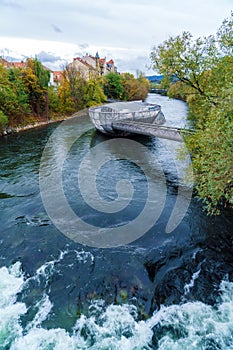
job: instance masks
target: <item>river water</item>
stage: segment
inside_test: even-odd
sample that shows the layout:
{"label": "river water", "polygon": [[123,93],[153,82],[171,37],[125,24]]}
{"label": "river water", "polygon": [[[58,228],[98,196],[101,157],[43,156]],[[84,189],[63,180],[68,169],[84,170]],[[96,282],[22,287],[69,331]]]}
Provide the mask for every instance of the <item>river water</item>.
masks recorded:
{"label": "river water", "polygon": [[[56,124],[0,139],[0,243],[0,349],[36,349],[97,349],[120,349],[125,350],[140,349],[233,349],[233,287],[232,220],[231,213],[227,210],[217,217],[209,217],[203,210],[202,204],[193,197],[190,202],[191,184],[184,180],[185,168],[189,162],[176,159],[178,143],[149,137],[135,136],[125,140],[117,139],[115,144],[108,138],[98,134],[91,125],[86,113],[69,122]],[[161,104],[168,125],[184,127],[186,123],[187,108],[185,103],[150,93],[147,101]],[[95,188],[108,211],[94,209],[88,201],[94,192]],[[125,158],[122,154],[122,148],[137,148],[137,144],[143,146]],[[119,194],[127,206],[116,211]],[[96,187],[88,175],[97,172]],[[65,208],[60,191],[60,180],[66,201]],[[71,212],[82,220],[72,221],[69,216]],[[61,177],[51,178],[53,174],[58,175],[62,166]],[[87,156],[93,150],[97,150],[91,158]],[[172,216],[170,231],[167,225]],[[55,134],[56,142],[50,142]],[[149,191],[153,192],[149,201]],[[115,210],[108,209],[113,204]]]}

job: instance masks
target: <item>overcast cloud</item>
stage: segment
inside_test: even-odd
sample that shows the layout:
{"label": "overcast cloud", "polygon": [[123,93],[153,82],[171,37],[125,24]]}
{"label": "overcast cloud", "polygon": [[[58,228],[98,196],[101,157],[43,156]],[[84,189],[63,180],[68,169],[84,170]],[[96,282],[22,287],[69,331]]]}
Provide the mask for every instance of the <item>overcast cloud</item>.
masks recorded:
{"label": "overcast cloud", "polygon": [[14,59],[22,59],[26,56],[32,57],[36,56],[52,69],[58,69],[78,55],[88,53],[95,55],[97,50],[101,56],[114,59],[119,71],[129,71],[134,73],[138,69],[148,74],[152,72],[147,68],[150,63],[148,58],[152,47],[162,42],[170,36],[178,35],[184,31],[189,31],[196,37],[214,34],[225,18],[229,17],[233,6],[232,0],[170,0],[100,0],[96,1],[70,0],[0,0],[0,55]]}

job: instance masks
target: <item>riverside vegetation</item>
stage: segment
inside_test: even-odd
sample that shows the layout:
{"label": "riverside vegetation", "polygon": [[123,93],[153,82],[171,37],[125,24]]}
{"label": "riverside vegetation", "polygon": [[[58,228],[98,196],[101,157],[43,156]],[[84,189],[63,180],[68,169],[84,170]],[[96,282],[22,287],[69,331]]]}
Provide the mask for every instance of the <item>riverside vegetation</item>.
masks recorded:
{"label": "riverside vegetation", "polygon": [[7,126],[21,126],[49,120],[71,115],[76,112],[85,108],[103,103],[107,98],[124,100],[145,99],[149,90],[149,82],[141,73],[136,79],[132,74],[126,73],[124,74],[110,73],[103,77],[95,75],[91,76],[89,80],[85,80],[77,70],[71,69],[66,66],[63,71],[63,77],[60,86],[49,86],[50,72],[46,70],[38,59],[27,58],[25,69],[19,68],[7,68],[2,64],[0,64],[0,132]]}
{"label": "riverside vegetation", "polygon": [[191,136],[185,138],[185,142],[192,156],[192,163],[195,177],[197,196],[204,200],[208,213],[220,213],[222,206],[233,206],[233,11],[230,17],[225,19],[215,35],[194,40],[190,32],[185,32],[175,37],[171,37],[153,49],[151,53],[151,58],[154,68],[164,76],[162,86],[168,90],[168,96],[185,100],[190,108],[188,118],[195,131]]}

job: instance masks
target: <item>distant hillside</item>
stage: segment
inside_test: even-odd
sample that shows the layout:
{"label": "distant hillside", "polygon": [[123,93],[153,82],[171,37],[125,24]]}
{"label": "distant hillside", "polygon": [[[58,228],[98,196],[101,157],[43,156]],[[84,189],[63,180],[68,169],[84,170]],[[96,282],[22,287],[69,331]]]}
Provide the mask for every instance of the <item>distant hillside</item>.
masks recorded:
{"label": "distant hillside", "polygon": [[147,79],[152,83],[161,83],[162,80],[164,76],[162,75],[154,75],[150,76],[146,76]]}

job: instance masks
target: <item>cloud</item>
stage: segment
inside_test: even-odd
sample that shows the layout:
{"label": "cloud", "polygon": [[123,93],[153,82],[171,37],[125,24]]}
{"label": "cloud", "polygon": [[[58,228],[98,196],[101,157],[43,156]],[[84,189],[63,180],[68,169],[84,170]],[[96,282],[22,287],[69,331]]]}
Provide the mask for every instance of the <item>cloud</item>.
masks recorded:
{"label": "cloud", "polygon": [[82,43],[84,44],[79,44],[80,49],[85,49],[89,47],[90,46],[86,43]]}
{"label": "cloud", "polygon": [[55,32],[60,33],[64,32],[57,26],[58,25],[52,24],[52,25],[52,26]]}
{"label": "cloud", "polygon": [[10,53],[10,50],[7,48],[2,48],[4,49],[0,49],[0,54],[1,56],[5,56],[5,55]]}
{"label": "cloud", "polygon": [[[60,57],[68,61],[81,54],[89,53],[94,55],[97,50],[102,57],[108,57],[112,56],[120,70],[121,64],[123,71],[134,70],[136,65],[140,65],[139,69],[145,71],[145,66],[148,62],[148,56],[152,48],[161,43],[170,36],[176,36],[185,30],[191,32],[194,37],[214,34],[225,18],[230,15],[232,7],[231,0],[205,0],[192,0],[188,1],[166,0],[165,2],[150,0],[100,0],[96,2],[89,0],[45,0],[41,1],[25,0],[0,0],[0,50],[5,47],[13,50],[19,54],[30,57],[42,52],[49,53],[56,58]],[[145,57],[145,64],[143,61],[141,57]],[[25,10],[19,12],[20,8]]]}
{"label": "cloud", "polygon": [[12,8],[18,10],[22,10],[25,8],[22,5],[14,1],[2,0],[0,2],[0,6]]}
{"label": "cloud", "polygon": [[153,73],[153,72],[150,68],[150,61],[147,55],[141,55],[139,56],[132,57],[117,59],[116,65],[117,64],[118,71],[123,72],[129,72],[134,74],[138,71],[144,72],[146,76],[147,75]]}
{"label": "cloud", "polygon": [[36,55],[39,60],[43,62],[48,62],[53,63],[61,60],[63,59],[59,56],[57,56],[51,53],[43,51],[42,51]]}
{"label": "cloud", "polygon": [[5,59],[6,59],[11,62],[20,61],[18,60],[23,60],[24,58],[24,56],[20,54],[15,53],[15,52],[10,49],[5,47],[6,48],[0,49],[0,56],[4,58]]}
{"label": "cloud", "polygon": [[55,54],[54,54],[50,52],[42,51],[37,54],[37,52],[35,56],[46,66],[50,69],[53,70],[63,70],[66,65],[72,61],[71,56],[69,58],[65,58]]}

